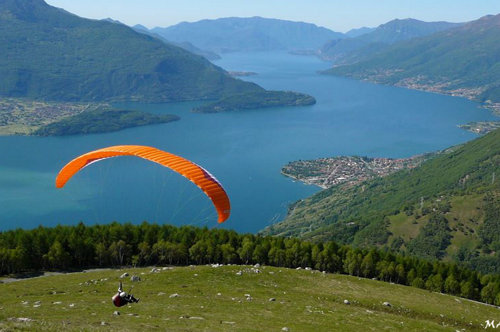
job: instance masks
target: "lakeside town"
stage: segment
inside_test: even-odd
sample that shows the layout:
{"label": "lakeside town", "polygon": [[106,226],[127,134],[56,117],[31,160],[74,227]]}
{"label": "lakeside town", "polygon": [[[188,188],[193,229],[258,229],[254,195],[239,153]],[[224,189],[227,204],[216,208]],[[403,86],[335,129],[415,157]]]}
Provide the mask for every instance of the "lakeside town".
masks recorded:
{"label": "lakeside town", "polygon": [[459,127],[465,130],[478,134],[483,135],[488,133],[499,128],[500,128],[500,121],[486,121],[482,122],[471,122],[463,125],[459,125]]}
{"label": "lakeside town", "polygon": [[0,98],[0,135],[28,135],[40,127],[47,124],[58,121],[63,118],[75,115],[87,110],[96,108],[98,104],[59,102],[51,102],[37,101],[13,98]]}
{"label": "lakeside town", "polygon": [[353,186],[367,180],[377,177],[383,177],[403,169],[410,169],[416,167],[429,158],[434,154],[425,154],[402,159],[380,158],[373,158],[353,156],[345,156],[326,158],[322,158],[314,160],[302,160],[291,162],[282,168],[281,173],[284,175],[303,182],[307,184],[315,185],[325,189],[341,184],[345,184],[349,186]]}

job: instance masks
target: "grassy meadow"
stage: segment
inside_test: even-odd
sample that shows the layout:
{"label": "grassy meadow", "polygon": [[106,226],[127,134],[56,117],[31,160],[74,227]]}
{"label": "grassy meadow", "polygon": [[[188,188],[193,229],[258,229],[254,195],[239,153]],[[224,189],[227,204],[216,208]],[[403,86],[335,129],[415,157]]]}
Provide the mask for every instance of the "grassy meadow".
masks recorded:
{"label": "grassy meadow", "polygon": [[[22,330],[27,331],[89,331],[100,330],[141,331],[145,330],[194,331],[377,331],[384,330],[431,331],[482,330],[486,320],[500,320],[500,311],[495,307],[452,296],[435,293],[415,288],[338,274],[330,274],[304,269],[297,270],[264,266],[259,267],[231,265],[227,266],[216,266],[205,265],[173,268],[107,269],[46,276],[11,282],[4,279],[0,286],[2,297],[0,304],[0,331]],[[119,280],[124,281],[124,289],[141,299],[139,303],[117,308],[112,305],[111,298],[116,291]],[[136,282],[129,280],[134,274],[142,279]],[[126,271],[129,275],[120,280]]]}

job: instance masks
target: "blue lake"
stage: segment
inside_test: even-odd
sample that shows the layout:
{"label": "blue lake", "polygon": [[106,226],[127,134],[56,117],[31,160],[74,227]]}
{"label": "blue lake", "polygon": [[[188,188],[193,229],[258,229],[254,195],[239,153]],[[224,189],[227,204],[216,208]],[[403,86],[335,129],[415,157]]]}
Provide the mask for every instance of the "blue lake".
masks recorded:
{"label": "blue lake", "polygon": [[[135,128],[107,134],[46,138],[13,136],[0,138],[0,230],[35,227],[39,225],[74,224],[80,221],[90,224],[115,221],[139,223],[146,220],[151,222],[229,228],[242,232],[255,232],[285,217],[288,204],[317,192],[318,188],[295,182],[279,174],[281,167],[289,161],[341,155],[364,155],[372,157],[404,157],[445,148],[473,139],[475,135],[460,129],[456,125],[473,121],[494,119],[493,115],[468,100],[357,81],[338,77],[319,75],[317,71],[328,68],[328,64],[313,57],[296,56],[282,53],[265,53],[243,54],[227,54],[215,63],[227,70],[255,72],[259,75],[244,77],[268,89],[301,91],[312,95],[318,100],[315,106],[292,108],[279,108],[217,114],[197,114],[188,112],[196,103],[156,104],[122,104],[117,106],[157,113],[179,114],[182,120],[173,123]],[[226,188],[232,202],[232,216],[225,224],[217,225],[215,212],[208,198],[194,185],[182,177],[158,165],[136,158],[111,158],[86,168],[69,181],[63,189],[56,189],[54,183],[57,172],[74,157],[97,148],[123,144],[149,145],[180,155],[202,165],[218,178]]]}

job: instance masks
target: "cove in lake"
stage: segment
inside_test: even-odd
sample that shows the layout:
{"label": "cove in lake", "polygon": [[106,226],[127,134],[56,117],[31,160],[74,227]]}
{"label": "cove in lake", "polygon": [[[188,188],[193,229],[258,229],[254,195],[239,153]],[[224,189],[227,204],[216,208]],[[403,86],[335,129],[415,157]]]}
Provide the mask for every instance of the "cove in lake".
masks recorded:
{"label": "cove in lake", "polygon": [[[126,103],[116,106],[158,113],[178,114],[182,120],[173,123],[133,128],[113,133],[65,137],[0,137],[0,229],[31,228],[39,225],[74,224],[80,221],[90,224],[115,221],[139,223],[145,220],[152,222],[228,228],[243,232],[255,232],[285,217],[289,204],[317,192],[319,188],[292,181],[280,174],[281,167],[289,161],[341,155],[354,155],[374,157],[404,157],[445,148],[476,138],[474,134],[458,129],[457,125],[473,121],[491,120],[495,117],[475,103],[464,99],[367,83],[338,77],[319,75],[316,71],[328,68],[328,64],[313,57],[296,56],[283,53],[226,54],[216,64],[229,71],[245,71],[258,73],[244,78],[272,90],[292,90],[310,94],[317,99],[317,105],[295,108],[291,107],[216,114],[197,114],[188,112],[198,103],[155,104]],[[149,145],[183,156],[203,166],[216,176],[226,188],[232,202],[232,216],[225,224],[217,225],[215,212],[208,198],[194,185],[182,177],[155,164],[136,158],[115,158],[103,161],[86,168],[69,181],[63,189],[56,190],[54,183],[58,170],[76,156],[94,149],[119,144]]]}

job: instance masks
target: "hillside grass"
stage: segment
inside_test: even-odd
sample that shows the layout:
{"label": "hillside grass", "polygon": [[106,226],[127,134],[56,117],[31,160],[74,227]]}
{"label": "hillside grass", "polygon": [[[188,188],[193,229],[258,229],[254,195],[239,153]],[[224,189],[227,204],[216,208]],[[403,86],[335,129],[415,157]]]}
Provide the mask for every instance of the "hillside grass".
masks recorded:
{"label": "hillside grass", "polygon": [[[496,307],[409,287],[343,275],[322,273],[318,271],[296,270],[264,266],[258,268],[262,273],[255,273],[250,266],[233,266],[220,267],[202,266],[178,267],[153,273],[150,268],[114,270],[110,269],[48,276],[0,284],[2,299],[0,306],[0,330],[49,331],[57,330],[74,331],[114,330],[127,331],[147,330],[192,331],[279,331],[285,326],[291,331],[321,331],[400,330],[419,331],[480,330],[486,320],[498,319],[500,313]],[[124,288],[133,287],[132,293],[141,299],[139,303],[116,309],[111,302],[111,297],[116,290],[119,278],[124,272],[142,277],[140,282],[131,283],[129,277],[124,279]],[[30,318],[29,322],[21,322],[18,318]],[[350,306],[343,303],[344,299],[350,300]],[[247,300],[245,294],[250,294],[252,301]],[[384,301],[389,302],[392,306],[383,306]],[[114,311],[119,311],[121,315],[113,315]],[[171,298],[175,292],[180,296]]]}

